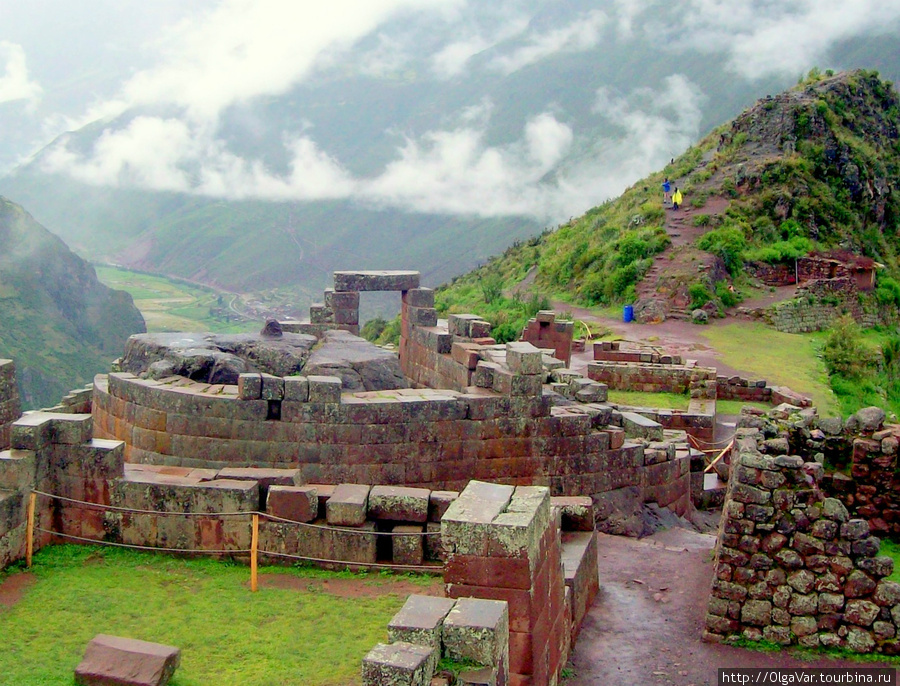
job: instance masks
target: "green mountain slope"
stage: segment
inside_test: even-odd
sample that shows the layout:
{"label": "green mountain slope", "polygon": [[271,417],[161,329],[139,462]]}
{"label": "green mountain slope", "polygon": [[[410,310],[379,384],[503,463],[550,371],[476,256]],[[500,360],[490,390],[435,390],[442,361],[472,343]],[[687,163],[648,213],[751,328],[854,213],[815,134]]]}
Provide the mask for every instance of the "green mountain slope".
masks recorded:
{"label": "green mountain slope", "polygon": [[121,354],[127,336],[145,330],[143,319],[127,293],[110,289],[99,283],[93,268],[70,251],[63,242],[40,225],[21,207],[0,196],[0,357],[11,358],[16,362],[24,407],[31,408],[53,405],[67,392],[88,382],[96,373],[108,370],[110,362]]}
{"label": "green mountain slope", "polygon": [[[521,319],[522,304],[498,296],[524,281],[532,292],[560,297],[578,304],[661,303],[663,316],[667,307],[688,305],[701,290],[709,297],[733,301],[728,285],[747,286],[743,267],[747,261],[780,262],[814,250],[844,249],[873,258],[887,267],[880,275],[885,303],[891,301],[892,283],[900,267],[900,99],[890,83],[882,81],[875,72],[856,71],[833,75],[813,73],[793,90],[761,100],[730,123],[717,129],[662,170],[633,185],[623,195],[534,240],[514,245],[504,254],[441,289],[438,299],[445,311],[476,310],[488,315]],[[663,206],[661,184],[668,177],[685,195],[684,207],[677,213]]]}

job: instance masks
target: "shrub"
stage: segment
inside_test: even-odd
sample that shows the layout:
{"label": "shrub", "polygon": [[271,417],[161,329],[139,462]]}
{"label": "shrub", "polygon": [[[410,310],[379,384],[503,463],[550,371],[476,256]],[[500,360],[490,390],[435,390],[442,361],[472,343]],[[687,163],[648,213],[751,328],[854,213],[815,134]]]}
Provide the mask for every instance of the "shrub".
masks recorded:
{"label": "shrub", "polygon": [[742,298],[733,288],[728,282],[723,280],[716,283],[715,288],[716,295],[725,307],[732,307],[738,304]]}
{"label": "shrub", "polygon": [[711,220],[710,216],[706,214],[699,214],[694,216],[692,222],[694,226],[708,226]]}
{"label": "shrub", "polygon": [[731,274],[736,273],[742,262],[746,241],[740,228],[732,225],[711,231],[698,239],[697,247],[720,257]]}
{"label": "shrub", "polygon": [[869,349],[862,343],[860,329],[850,315],[844,315],[836,321],[829,333],[823,348],[822,355],[829,374],[842,376],[849,379],[858,379],[874,363],[874,357]]}
{"label": "shrub", "polygon": [[502,277],[496,273],[489,273],[484,275],[480,278],[479,283],[485,303],[490,304],[499,299],[502,293]]}
{"label": "shrub", "polygon": [[689,285],[688,292],[691,298],[690,309],[696,309],[702,307],[712,300],[712,295],[704,284],[697,283]]}
{"label": "shrub", "polygon": [[883,305],[889,305],[900,306],[900,283],[889,277],[878,277],[877,287],[875,293],[876,300]]}

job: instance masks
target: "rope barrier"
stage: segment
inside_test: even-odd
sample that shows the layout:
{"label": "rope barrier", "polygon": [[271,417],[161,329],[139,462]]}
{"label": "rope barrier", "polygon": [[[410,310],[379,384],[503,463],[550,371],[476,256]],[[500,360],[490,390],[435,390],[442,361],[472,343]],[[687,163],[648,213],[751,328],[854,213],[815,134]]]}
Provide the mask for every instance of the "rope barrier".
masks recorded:
{"label": "rope barrier", "polygon": [[708,446],[707,450],[717,450],[723,446],[733,442],[737,434],[733,433],[730,437],[716,441],[707,441],[698,438],[690,434],[687,434],[689,442],[693,444],[694,447],[700,450],[706,450],[701,446],[704,445]]}
{"label": "rope barrier", "polygon": [[248,549],[216,550],[191,549],[158,547],[119,543],[71,535],[44,529],[39,527],[35,527],[35,531],[37,531],[59,537],[94,544],[121,548],[125,548],[156,552],[188,553],[207,554],[247,554],[252,551]]}
{"label": "rope barrier", "polygon": [[344,560],[330,560],[280,553],[269,551],[259,550],[257,554],[297,560],[346,566],[354,566],[394,570],[411,571],[427,571],[434,572],[443,570],[443,566],[438,564],[432,565],[397,565],[382,563],[352,562]]}
{"label": "rope barrier", "polygon": [[132,514],[195,517],[220,517],[251,516],[255,514],[272,521],[285,523],[307,528],[335,531],[356,535],[375,535],[389,537],[399,536],[406,537],[412,537],[441,536],[441,531],[427,532],[381,532],[355,529],[351,527],[339,527],[296,521],[257,511],[219,512],[206,513],[200,512],[172,512],[136,509],[132,509],[84,501],[39,491],[33,491],[34,494],[82,506],[86,508]]}
{"label": "rope barrier", "polygon": [[96,503],[88,502],[35,490],[33,492],[37,495],[48,497],[53,499],[85,506],[89,508],[133,514],[162,515],[165,516],[208,517],[212,516],[223,517],[252,515],[253,511],[244,511],[213,513],[191,512],[172,512],[134,509]]}

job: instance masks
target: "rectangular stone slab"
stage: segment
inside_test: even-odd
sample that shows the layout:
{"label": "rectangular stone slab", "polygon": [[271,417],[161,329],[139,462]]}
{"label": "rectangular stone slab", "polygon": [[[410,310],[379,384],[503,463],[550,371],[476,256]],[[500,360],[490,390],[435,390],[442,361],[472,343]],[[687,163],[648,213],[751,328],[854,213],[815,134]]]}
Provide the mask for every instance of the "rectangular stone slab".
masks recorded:
{"label": "rectangular stone slab", "polygon": [[432,647],[402,642],[376,645],[362,661],[362,682],[364,686],[429,686],[433,674]]}
{"label": "rectangular stone slab", "polygon": [[454,606],[456,601],[452,599],[439,597],[416,595],[410,595],[401,609],[391,620],[388,626],[388,637],[393,644],[400,641],[422,645],[432,646],[433,650],[433,657],[435,666],[439,662],[441,654],[441,647],[442,623],[447,614]]}
{"label": "rectangular stone slab", "polygon": [[318,517],[318,497],[316,488],[308,486],[287,486],[275,485],[269,488],[266,503],[266,511],[273,516],[300,522],[312,522]]}
{"label": "rectangular stone slab", "polygon": [[366,521],[368,496],[371,486],[358,484],[341,484],[336,486],[332,495],[326,503],[326,517],[328,524],[338,526],[360,526]]}
{"label": "rectangular stone slab", "polygon": [[430,490],[421,488],[394,486],[373,486],[369,494],[368,507],[369,517],[373,519],[410,522],[427,522]]}
{"label": "rectangular stone slab", "polygon": [[338,271],[334,272],[334,291],[408,291],[419,287],[420,273],[416,271]]}
{"label": "rectangular stone slab", "polygon": [[445,655],[457,660],[469,659],[486,666],[498,666],[507,659],[509,636],[509,616],[507,602],[474,598],[460,598],[444,620],[442,633]]}
{"label": "rectangular stone slab", "polygon": [[180,661],[180,650],[175,647],[132,639],[99,634],[88,645],[82,662],[75,669],[75,682],[82,686],[109,686],[113,684],[120,684],[124,686],[166,686]]}

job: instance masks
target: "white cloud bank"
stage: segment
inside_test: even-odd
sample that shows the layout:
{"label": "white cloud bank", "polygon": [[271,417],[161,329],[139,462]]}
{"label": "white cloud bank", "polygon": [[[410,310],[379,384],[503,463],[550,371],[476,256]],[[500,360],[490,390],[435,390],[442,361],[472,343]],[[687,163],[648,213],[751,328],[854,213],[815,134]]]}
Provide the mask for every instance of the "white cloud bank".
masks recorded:
{"label": "white cloud bank", "polygon": [[881,35],[896,32],[900,26],[900,0],[746,0],[686,0],[669,35],[676,48],[724,52],[729,55],[727,68],[745,78],[755,79],[771,75],[798,75],[821,61],[836,43],[862,35]]}
{"label": "white cloud bank", "polygon": [[0,74],[0,103],[18,101],[34,102],[42,95],[42,89],[38,83],[30,79],[27,66],[25,51],[20,45],[6,41],[0,41],[0,66],[3,70]]}
{"label": "white cloud bank", "polygon": [[550,111],[529,118],[517,142],[494,147],[486,142],[491,109],[488,102],[461,112],[457,128],[429,132],[417,138],[407,138],[381,173],[373,177],[354,177],[336,160],[320,149],[309,136],[295,136],[284,141],[291,158],[290,173],[277,176],[257,161],[241,160],[216,139],[214,127],[148,116],[137,117],[120,130],[104,132],[88,156],[77,155],[62,143],[47,154],[42,162],[48,171],[66,173],[81,181],[95,185],[130,186],[219,197],[281,200],[352,199],[419,212],[474,214],[479,216],[528,215],[543,220],[558,220],[584,210],[623,190],[627,181],[652,171],[692,142],[699,132],[701,92],[683,76],[673,75],[659,93],[645,88],[626,95],[598,92],[596,112],[609,122],[610,135],[599,140],[580,142],[594,153],[568,168],[559,169],[573,149],[576,140],[572,128]]}

